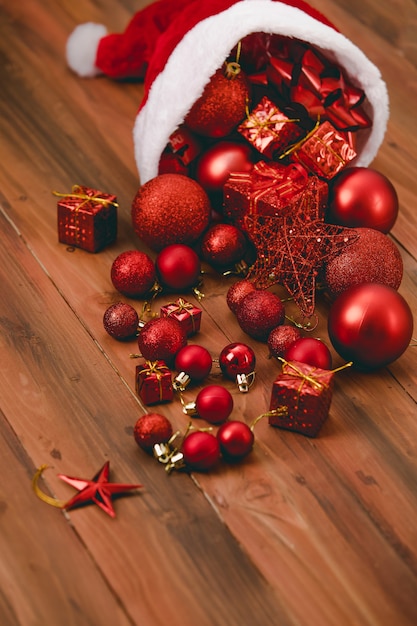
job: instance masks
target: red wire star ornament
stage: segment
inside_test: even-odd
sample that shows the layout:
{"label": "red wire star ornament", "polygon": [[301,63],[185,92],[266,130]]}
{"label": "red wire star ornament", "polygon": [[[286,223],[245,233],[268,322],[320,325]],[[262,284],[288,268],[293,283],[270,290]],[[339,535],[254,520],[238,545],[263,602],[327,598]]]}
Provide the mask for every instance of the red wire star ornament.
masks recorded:
{"label": "red wire star ornament", "polygon": [[358,238],[358,233],[352,229],[325,223],[320,213],[319,191],[317,185],[318,179],[314,175],[310,180],[303,195],[294,204],[293,213],[279,216],[246,215],[245,220],[246,227],[257,251],[257,259],[250,269],[247,278],[252,279],[258,289],[267,288],[274,284],[281,284],[287,289],[305,318],[309,318],[314,314],[315,304],[316,278],[324,262],[339,253]]}

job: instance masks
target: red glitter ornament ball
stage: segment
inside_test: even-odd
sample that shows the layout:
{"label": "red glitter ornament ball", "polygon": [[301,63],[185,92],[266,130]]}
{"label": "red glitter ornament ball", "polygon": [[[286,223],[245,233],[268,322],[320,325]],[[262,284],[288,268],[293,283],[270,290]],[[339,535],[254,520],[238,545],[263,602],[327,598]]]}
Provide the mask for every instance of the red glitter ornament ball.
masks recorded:
{"label": "red glitter ornament ball", "polygon": [[223,187],[229,177],[231,172],[250,172],[253,167],[252,158],[252,151],[249,145],[227,141],[220,141],[209,148],[198,160],[196,171],[196,178],[200,185],[210,194],[216,193],[223,194]]}
{"label": "red glitter ornament ball", "polygon": [[220,385],[209,385],[201,390],[198,394],[195,402],[198,415],[210,423],[215,424],[220,424],[226,421],[233,409],[233,398],[229,391],[224,387]]}
{"label": "red glitter ornament ball", "polygon": [[154,445],[161,443],[166,443],[171,438],[173,431],[171,423],[165,416],[155,413],[148,413],[138,418],[134,428],[134,438],[137,444],[144,450],[149,452],[152,451]]}
{"label": "red glitter ornament ball", "polygon": [[232,312],[236,314],[241,305],[242,301],[249,293],[253,292],[256,288],[252,282],[248,280],[244,279],[236,282],[229,288],[227,294],[226,298],[227,304],[229,308]]}
{"label": "red glitter ornament ball", "polygon": [[408,347],[412,338],[413,326],[413,316],[409,305],[399,293],[390,287],[375,283],[352,286],[342,293],[331,306],[328,317],[328,330],[330,339],[336,351],[347,361],[353,361],[354,366],[360,369],[370,370],[383,367],[396,360]]}
{"label": "red glitter ornament ball", "polygon": [[187,341],[186,334],[181,325],[175,318],[165,317],[153,319],[147,322],[138,335],[138,344],[141,355],[147,360],[152,361],[162,360],[168,363],[172,363],[176,355],[182,347],[186,345]]}
{"label": "red glitter ornament ball", "polygon": [[399,250],[393,241],[386,235],[378,230],[365,228],[359,228],[355,231],[359,234],[359,238],[327,263],[325,269],[323,282],[330,296],[336,297],[348,288],[354,285],[366,283],[381,283],[396,289],[400,286],[403,274],[403,261]]}
{"label": "red glitter ornament ball", "polygon": [[277,295],[265,290],[257,289],[245,297],[242,302],[236,313],[237,320],[242,330],[252,337],[260,341],[266,341],[271,330],[283,323],[285,319],[285,307],[281,300]]}
{"label": "red glitter ornament ball", "polygon": [[217,432],[217,438],[219,442],[221,453],[226,460],[231,461],[235,461],[240,460],[246,456],[252,451],[254,443],[254,436],[252,431],[246,423],[232,420],[222,425]]}
{"label": "red glitter ornament ball", "polygon": [[146,253],[136,250],[129,250],[118,255],[112,264],[111,271],[111,280],[116,290],[125,295],[132,298],[140,298],[147,294],[154,284],[156,275],[154,262]]}
{"label": "red glitter ornament ball", "polygon": [[160,281],[163,286],[173,290],[184,290],[197,285],[201,269],[201,265],[200,260],[196,252],[188,246],[183,244],[173,244],[163,249],[158,255],[155,262],[157,274]]}
{"label": "red glitter ornament ball", "polygon": [[296,361],[310,365],[325,370],[330,370],[332,366],[332,355],[327,345],[320,339],[309,337],[301,337],[291,344],[287,350],[284,357],[288,361]]}
{"label": "red glitter ornament ball", "polygon": [[246,250],[246,238],[243,232],[231,224],[220,223],[210,227],[203,237],[201,247],[201,255],[206,262],[218,269],[227,268],[231,267],[243,258]]}
{"label": "red glitter ornament ball", "polygon": [[202,346],[193,344],[185,346],[177,353],[175,360],[175,369],[179,372],[184,372],[190,376],[191,380],[195,382],[202,380],[208,376],[212,367],[212,358],[207,349]]}
{"label": "red glitter ornament ball", "polygon": [[186,437],[183,443],[182,450],[185,464],[192,470],[205,471],[214,467],[218,462],[220,458],[220,447],[217,438],[213,435],[207,432],[197,431],[190,434]]}
{"label": "red glitter ornament ball", "polygon": [[139,321],[139,317],[136,311],[131,305],[122,302],[118,302],[107,308],[103,317],[103,326],[107,333],[114,338],[121,341],[128,340],[136,336],[138,329]]}
{"label": "red glitter ornament ball", "polygon": [[388,178],[381,173],[373,169],[364,167],[354,167],[344,170],[334,178],[330,187],[329,202],[327,222],[350,227],[368,227],[387,233],[391,230],[397,218],[399,208],[397,192]]}
{"label": "red glitter ornament ball", "polygon": [[152,250],[159,251],[170,244],[179,243],[191,244],[196,241],[209,224],[211,209],[208,197],[202,187],[194,180],[180,174],[169,173],[159,175],[143,185],[137,193],[132,205],[132,221],[135,232]]}
{"label": "red glitter ornament ball", "polygon": [[251,347],[243,343],[237,342],[226,345],[219,354],[219,364],[223,375],[232,380],[235,380],[238,374],[243,374],[248,375],[254,372],[256,363],[256,357],[254,352]]}
{"label": "red glitter ornament ball", "polygon": [[273,329],[268,336],[267,343],[271,357],[279,357],[283,358],[291,345],[296,341],[302,337],[300,331],[297,327],[284,324]]}

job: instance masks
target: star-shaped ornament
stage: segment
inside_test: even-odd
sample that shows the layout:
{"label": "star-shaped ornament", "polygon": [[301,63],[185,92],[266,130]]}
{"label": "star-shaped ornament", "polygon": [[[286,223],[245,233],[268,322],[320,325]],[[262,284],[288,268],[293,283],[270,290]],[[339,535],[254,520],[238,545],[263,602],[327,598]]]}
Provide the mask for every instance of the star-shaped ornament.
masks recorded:
{"label": "star-shaped ornament", "polygon": [[246,227],[257,251],[257,259],[250,269],[247,278],[253,280],[258,289],[267,288],[274,284],[281,284],[288,290],[305,318],[309,318],[314,314],[315,302],[316,278],[324,262],[339,253],[358,238],[357,232],[352,229],[325,223],[320,213],[319,189],[317,185],[318,177],[312,176],[303,195],[295,202],[292,213],[276,216],[247,215],[245,219]]}

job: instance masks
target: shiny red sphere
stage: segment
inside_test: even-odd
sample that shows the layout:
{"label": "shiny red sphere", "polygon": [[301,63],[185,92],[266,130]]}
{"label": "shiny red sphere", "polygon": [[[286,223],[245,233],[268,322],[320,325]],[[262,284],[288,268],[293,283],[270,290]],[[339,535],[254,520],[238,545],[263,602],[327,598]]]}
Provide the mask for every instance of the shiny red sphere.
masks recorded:
{"label": "shiny red sphere", "polygon": [[243,232],[233,225],[224,223],[219,223],[210,227],[203,237],[201,247],[201,254],[204,260],[215,268],[226,268],[231,267],[243,258],[246,248],[246,238]]}
{"label": "shiny red sphere", "polygon": [[327,345],[322,340],[310,337],[301,337],[291,344],[285,353],[284,358],[288,361],[297,361],[325,370],[330,370],[332,366],[332,355]]}
{"label": "shiny red sphere", "polygon": [[363,167],[353,167],[344,170],[333,179],[330,189],[328,213],[326,219],[329,223],[338,224],[349,227],[368,227],[387,233],[391,230],[397,218],[399,206],[397,193],[393,185],[387,177],[374,169]]}
{"label": "shiny red sphere", "polygon": [[383,367],[396,360],[407,348],[411,340],[413,331],[413,317],[410,307],[403,297],[392,288],[381,284],[370,283],[351,287],[340,295],[330,308],[328,319],[328,329],[330,339],[336,351],[347,361],[353,361],[353,365],[361,369],[370,370]]}
{"label": "shiny red sphere", "polygon": [[139,446],[146,451],[151,451],[154,445],[161,443],[166,443],[171,438],[173,431],[170,421],[164,416],[157,413],[149,413],[139,417],[134,427],[134,439]]}
{"label": "shiny red sphere", "polygon": [[154,284],[156,276],[154,263],[150,257],[145,253],[138,250],[129,250],[119,254],[113,262],[111,269],[111,280],[116,290],[129,297],[136,298],[140,298],[149,292]]}
{"label": "shiny red sphere", "polygon": [[237,342],[235,343],[231,343],[224,347],[219,356],[219,364],[223,375],[232,380],[235,380],[238,374],[244,374],[248,375],[254,371],[256,363],[256,357],[254,351],[247,344]]}
{"label": "shiny red sphere", "polygon": [[196,175],[196,179],[206,192],[210,193],[215,192],[223,192],[223,187],[232,171],[247,172],[251,171],[253,164],[251,160],[251,149],[249,145],[225,141],[220,141],[208,149],[200,158],[197,165]]}
{"label": "shiny red sphere", "polygon": [[212,358],[207,349],[199,345],[192,344],[183,347],[177,354],[175,358],[175,369],[179,372],[184,372],[189,375],[193,381],[200,381],[209,375],[212,367]]}
{"label": "shiny red sphere", "polygon": [[215,424],[219,424],[225,422],[233,410],[233,398],[229,391],[224,387],[220,385],[209,385],[201,390],[198,394],[195,402],[198,415],[210,423]]}
{"label": "shiny red sphere", "polygon": [[168,363],[172,363],[176,355],[182,347],[186,345],[187,341],[187,336],[180,323],[175,318],[165,317],[153,319],[147,322],[144,327],[140,330],[138,337],[138,345],[141,355],[147,360],[153,361],[162,360]]}
{"label": "shiny red sphere", "polygon": [[157,274],[162,286],[167,287],[173,290],[179,290],[188,289],[196,285],[198,281],[201,269],[200,259],[194,250],[188,246],[183,244],[172,244],[163,249],[158,255],[155,262]]}
{"label": "shiny red sphere", "polygon": [[182,450],[185,464],[192,470],[205,471],[214,467],[218,462],[220,458],[220,448],[219,443],[216,437],[210,433],[198,431],[190,434],[186,437],[183,443]]}
{"label": "shiny red sphere", "polygon": [[216,434],[220,445],[220,450],[225,460],[239,460],[248,455],[252,450],[254,442],[254,436],[252,431],[246,423],[238,421],[229,421],[221,426]]}

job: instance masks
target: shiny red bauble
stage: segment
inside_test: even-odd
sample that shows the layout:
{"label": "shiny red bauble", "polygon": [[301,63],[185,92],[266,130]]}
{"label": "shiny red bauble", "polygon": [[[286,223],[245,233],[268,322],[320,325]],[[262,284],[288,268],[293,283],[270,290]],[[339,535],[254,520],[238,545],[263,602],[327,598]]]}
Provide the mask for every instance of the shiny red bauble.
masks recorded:
{"label": "shiny red bauble", "polygon": [[243,259],[246,249],[246,238],[243,232],[233,225],[224,223],[219,223],[210,227],[203,237],[201,245],[201,255],[205,261],[214,267],[219,269],[231,267]]}
{"label": "shiny red bauble", "polygon": [[283,323],[285,319],[285,307],[281,300],[277,295],[265,290],[257,289],[245,297],[237,311],[236,315],[238,323],[242,330],[252,337],[260,341],[266,341],[272,329]]}
{"label": "shiny red bauble", "polygon": [[296,341],[302,337],[300,331],[297,327],[284,324],[273,329],[268,336],[267,343],[269,350],[271,356],[276,358],[279,357],[283,358],[291,345]]}
{"label": "shiny red bauble", "polygon": [[296,361],[310,365],[325,370],[330,370],[332,366],[332,355],[327,345],[320,339],[309,337],[301,337],[291,344],[285,353],[284,358],[288,361]]}
{"label": "shiny red bauble", "polygon": [[254,285],[251,281],[244,279],[235,283],[228,289],[226,299],[227,304],[229,308],[232,312],[236,314],[243,300],[248,294],[252,292],[256,289]]}
{"label": "shiny red bauble", "polygon": [[201,262],[196,252],[189,246],[182,244],[173,244],[163,249],[157,256],[155,263],[158,278],[162,286],[174,290],[179,291],[191,288],[197,284],[199,279],[201,268]]}
{"label": "shiny red bauble", "polygon": [[152,361],[162,360],[168,363],[172,363],[180,349],[186,345],[187,341],[186,333],[180,323],[175,318],[165,317],[153,319],[146,323],[138,335],[138,344],[141,355],[147,360]]}
{"label": "shiny red bauble", "polygon": [[409,305],[399,293],[390,287],[373,283],[351,287],[340,295],[331,306],[328,318],[328,329],[330,339],[336,351],[347,361],[353,361],[353,365],[361,369],[370,370],[380,368],[396,360],[406,349],[411,341],[413,329],[413,316]]}
{"label": "shiny red bauble", "polygon": [[194,180],[181,174],[169,173],[159,175],[144,184],[139,190],[134,198],[131,211],[133,227],[136,233],[152,250],[159,251],[170,244],[179,243],[190,244],[195,242],[208,226],[211,214],[210,202],[207,195],[201,186]]}
{"label": "shiny red bauble", "polygon": [[182,347],[175,357],[175,369],[179,372],[184,372],[195,382],[203,380],[210,373],[212,366],[212,358],[207,349],[199,345],[193,344]]}
{"label": "shiny red bauble", "polygon": [[226,421],[233,409],[233,398],[229,391],[224,387],[220,385],[209,385],[201,390],[198,394],[195,401],[196,409],[198,416],[213,424],[220,424]]}
{"label": "shiny red bauble", "polygon": [[165,416],[155,413],[149,413],[139,417],[134,427],[134,439],[139,446],[146,451],[151,451],[154,445],[161,443],[166,443],[171,438],[173,431],[171,423]]}
{"label": "shiny red bauble", "polygon": [[252,160],[252,151],[249,145],[237,143],[229,141],[220,141],[208,149],[200,158],[197,164],[196,175],[197,180],[204,190],[208,193],[222,193],[224,184],[225,184],[231,172],[250,172],[253,166]]}
{"label": "shiny red bauble", "polygon": [[154,284],[156,275],[154,262],[146,253],[136,250],[129,250],[118,255],[112,264],[110,276],[113,284],[116,290],[125,295],[132,298],[140,298],[147,294]]}
{"label": "shiny red bauble", "polygon": [[229,421],[221,426],[217,433],[217,438],[219,442],[221,454],[222,454],[225,460],[233,461],[234,460],[240,460],[250,453],[254,444],[254,436],[252,431],[246,423],[238,421]]}
{"label": "shiny red bauble", "polygon": [[387,177],[374,169],[363,167],[352,167],[344,170],[334,178],[330,187],[328,214],[325,221],[350,227],[368,227],[387,233],[391,230],[397,218],[399,207],[397,193],[393,185]]}
{"label": "shiny red bauble", "polygon": [[136,311],[131,305],[122,302],[118,302],[107,308],[103,316],[103,326],[107,333],[114,338],[121,341],[128,340],[136,336],[138,329],[139,321],[139,317]]}
{"label": "shiny red bauble", "polygon": [[217,464],[220,458],[220,448],[219,443],[216,437],[210,433],[199,431],[190,433],[184,440],[182,448],[183,459],[187,467],[193,470],[204,471],[211,469]]}
{"label": "shiny red bauble", "polygon": [[254,372],[256,363],[256,357],[254,352],[251,347],[243,343],[237,342],[226,345],[219,355],[219,364],[223,375],[232,380],[235,380],[238,374],[243,374],[247,375]]}

